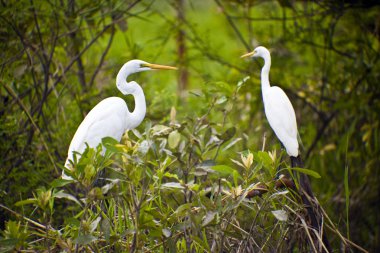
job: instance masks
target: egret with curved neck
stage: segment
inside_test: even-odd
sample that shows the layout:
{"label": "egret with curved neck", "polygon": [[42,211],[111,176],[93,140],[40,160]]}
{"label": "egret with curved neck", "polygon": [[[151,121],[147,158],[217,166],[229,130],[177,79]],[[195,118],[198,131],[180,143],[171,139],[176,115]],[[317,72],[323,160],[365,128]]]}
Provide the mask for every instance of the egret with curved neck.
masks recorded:
{"label": "egret with curved neck", "polygon": [[[156,69],[161,69],[174,70],[178,68],[169,66],[153,64],[138,60],[131,60],[124,64],[117,75],[116,80],[116,85],[122,94],[127,95],[133,95],[135,103],[135,108],[133,112],[130,112],[126,103],[122,98],[116,97],[110,97],[103,100],[94,107],[88,114],[79,126],[73,138],[69,147],[67,159],[65,165],[66,168],[71,169],[71,165],[70,160],[73,161],[73,152],[82,153],[86,148],[86,144],[92,148],[96,148],[101,142],[102,138],[107,137],[111,137],[119,141],[126,130],[135,128],[141,123],[145,116],[146,112],[146,104],[144,92],[140,85],[134,81],[127,82],[128,76],[134,73]],[[62,179],[73,179],[67,175],[62,170]]]}

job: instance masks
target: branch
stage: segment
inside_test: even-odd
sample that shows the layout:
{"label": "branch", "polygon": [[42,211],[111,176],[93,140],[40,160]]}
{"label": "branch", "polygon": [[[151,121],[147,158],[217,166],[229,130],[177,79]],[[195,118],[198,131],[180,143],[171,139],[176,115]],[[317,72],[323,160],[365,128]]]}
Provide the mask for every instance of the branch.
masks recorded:
{"label": "branch", "polygon": [[46,226],[43,225],[30,219],[31,218],[28,218],[23,215],[16,212],[5,206],[1,204],[0,203],[0,207],[6,210],[14,215],[18,217],[20,217],[34,225],[42,229],[46,230],[50,229],[49,230],[57,231],[56,229]]}
{"label": "branch", "polygon": [[237,35],[239,39],[243,44],[245,47],[247,51],[251,51],[251,47],[249,45],[244,39],[242,35],[232,20],[232,18],[226,13],[225,9],[222,4],[221,4],[219,0],[214,0],[221,9],[227,20]]}
{"label": "branch", "polygon": [[104,27],[85,47],[76,55],[64,69],[62,74],[57,77],[57,78],[50,89],[48,91],[47,95],[51,95],[49,94],[55,89],[57,84],[58,84],[66,73],[67,72],[69,71],[72,66],[77,60],[79,58],[99,39],[108,29],[114,25],[114,22],[112,22]]}
{"label": "branch", "polygon": [[92,87],[96,77],[100,70],[104,62],[106,56],[109,50],[112,43],[115,32],[115,29],[113,25],[112,25],[111,29],[112,28],[110,37],[107,45],[96,68],[93,74],[89,83],[89,87]]}
{"label": "branch", "polygon": [[7,91],[17,102],[22,109],[26,114],[31,123],[39,135],[39,136],[44,147],[47,152],[49,158],[52,163],[57,174],[58,174],[58,170],[55,164],[55,162],[50,152],[45,140],[39,127],[37,126],[29,112],[25,106],[22,102],[18,97],[16,93],[14,92],[12,88],[7,85],[8,84],[3,83],[3,86]]}

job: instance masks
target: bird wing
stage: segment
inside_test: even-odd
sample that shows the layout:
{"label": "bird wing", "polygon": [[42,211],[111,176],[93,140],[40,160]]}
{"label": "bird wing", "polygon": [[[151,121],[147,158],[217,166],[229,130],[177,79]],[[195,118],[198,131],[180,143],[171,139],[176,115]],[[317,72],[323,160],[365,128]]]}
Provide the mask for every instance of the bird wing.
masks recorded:
{"label": "bird wing", "polygon": [[272,86],[267,90],[263,93],[263,97],[266,116],[270,125],[274,131],[276,135],[280,140],[285,147],[289,155],[297,157],[298,155],[297,127],[295,113],[293,107],[289,99],[285,93],[282,89],[276,86]]}
{"label": "bird wing", "polygon": [[86,149],[86,142],[90,147],[95,148],[101,143],[101,139],[105,137],[112,137],[119,141],[124,133],[126,124],[126,117],[128,113],[128,108],[124,100],[118,97],[111,97],[101,101],[87,115],[78,128],[70,144],[68,152],[68,159],[73,159],[73,151],[81,153]]}

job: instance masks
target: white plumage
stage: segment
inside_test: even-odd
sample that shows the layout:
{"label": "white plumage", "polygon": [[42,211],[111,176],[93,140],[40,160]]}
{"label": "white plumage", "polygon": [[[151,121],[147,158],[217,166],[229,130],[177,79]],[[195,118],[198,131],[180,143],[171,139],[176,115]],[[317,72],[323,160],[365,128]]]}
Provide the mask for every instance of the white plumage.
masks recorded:
{"label": "white plumage", "polygon": [[[102,138],[107,137],[111,137],[119,141],[126,130],[135,128],[141,123],[145,116],[146,112],[146,105],[144,93],[140,85],[133,81],[127,83],[127,79],[130,74],[153,69],[176,69],[175,67],[152,64],[139,60],[132,60],[123,65],[118,74],[116,80],[117,88],[125,95],[130,94],[134,96],[135,104],[134,112],[130,112],[126,103],[122,98],[116,97],[106,98],[96,105],[87,115],[78,128],[69,146],[67,159],[65,165],[66,168],[71,169],[69,160],[73,160],[73,152],[83,153],[87,145],[92,148],[96,148],[101,142]],[[69,175],[68,177],[62,170],[62,179],[72,179]]]}
{"label": "white plumage", "polygon": [[297,138],[297,125],[295,113],[292,105],[289,99],[283,90],[276,86],[270,86],[269,79],[269,74],[271,63],[271,59],[270,52],[264,47],[260,46],[250,53],[244,55],[241,57],[260,57],[264,59],[264,65],[261,72],[261,79],[262,93],[266,117],[271,127],[280,141],[284,146],[289,156],[297,157],[299,154],[299,146]]}

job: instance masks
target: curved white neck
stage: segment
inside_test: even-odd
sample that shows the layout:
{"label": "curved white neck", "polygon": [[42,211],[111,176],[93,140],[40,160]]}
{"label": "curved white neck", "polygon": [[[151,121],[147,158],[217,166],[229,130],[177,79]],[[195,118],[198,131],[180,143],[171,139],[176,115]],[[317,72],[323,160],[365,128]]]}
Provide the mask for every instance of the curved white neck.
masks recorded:
{"label": "curved white neck", "polygon": [[133,95],[135,102],[135,108],[133,112],[128,112],[128,121],[127,123],[128,129],[132,129],[138,126],[143,120],[145,116],[146,112],[146,107],[145,96],[143,91],[140,85],[136,81],[126,82],[129,75],[135,73],[129,71],[126,64],[121,68],[116,78],[116,84],[121,93],[125,95]]}
{"label": "curved white neck", "polygon": [[271,65],[271,58],[269,52],[263,56],[262,57],[264,60],[264,65],[261,72],[261,80],[262,90],[264,90],[268,88],[270,88],[269,75],[269,73]]}

